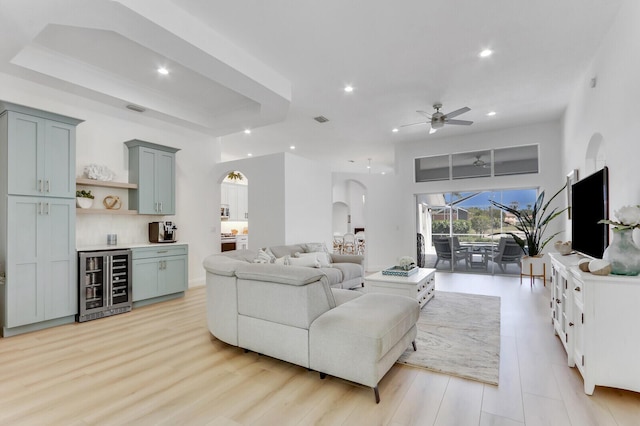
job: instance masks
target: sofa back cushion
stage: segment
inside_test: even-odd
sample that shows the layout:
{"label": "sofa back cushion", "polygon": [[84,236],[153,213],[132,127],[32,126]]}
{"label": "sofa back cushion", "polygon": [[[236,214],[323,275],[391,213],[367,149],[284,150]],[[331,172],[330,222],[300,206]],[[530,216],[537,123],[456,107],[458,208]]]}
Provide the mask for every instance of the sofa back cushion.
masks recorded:
{"label": "sofa back cushion", "polygon": [[302,245],[298,244],[292,244],[294,245],[289,245],[273,246],[269,248],[272,254],[277,258],[281,258],[285,256],[294,256],[296,252],[300,252],[304,253],[305,251]]}

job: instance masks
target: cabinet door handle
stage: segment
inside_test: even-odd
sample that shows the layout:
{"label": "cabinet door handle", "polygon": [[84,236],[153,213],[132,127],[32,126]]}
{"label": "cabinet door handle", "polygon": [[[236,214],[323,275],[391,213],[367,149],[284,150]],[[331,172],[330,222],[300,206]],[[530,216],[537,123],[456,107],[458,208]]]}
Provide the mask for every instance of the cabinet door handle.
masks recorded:
{"label": "cabinet door handle", "polygon": [[48,178],[46,181],[46,192],[49,193],[50,191],[50,181]]}
{"label": "cabinet door handle", "polygon": [[43,191],[43,181],[44,180],[40,179],[38,181],[38,192],[42,193]]}
{"label": "cabinet door handle", "polygon": [[41,215],[43,214],[43,204],[44,203],[40,202],[38,204],[38,214]]}
{"label": "cabinet door handle", "polygon": [[166,253],[168,252],[168,250],[160,250],[156,252],[159,254],[164,253]]}
{"label": "cabinet door handle", "polygon": [[569,322],[569,326],[571,327],[575,325],[574,324],[573,322]]}
{"label": "cabinet door handle", "polygon": [[44,213],[45,215],[49,215],[50,210],[49,208],[49,204],[48,202],[43,204],[45,204],[45,209]]}
{"label": "cabinet door handle", "polygon": [[557,298],[556,299],[556,303],[559,304],[561,303],[561,300]]}
{"label": "cabinet door handle", "polygon": [[577,292],[580,292],[581,290],[582,289],[578,286],[573,289]]}
{"label": "cabinet door handle", "polygon": [[163,210],[163,204],[161,201],[159,204],[159,211],[162,212]]}

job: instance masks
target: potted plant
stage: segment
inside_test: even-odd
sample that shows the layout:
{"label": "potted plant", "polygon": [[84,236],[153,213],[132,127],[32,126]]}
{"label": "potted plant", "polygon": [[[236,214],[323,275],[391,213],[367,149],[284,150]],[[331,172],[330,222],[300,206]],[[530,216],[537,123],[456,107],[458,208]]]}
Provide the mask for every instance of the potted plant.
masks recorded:
{"label": "potted plant", "polygon": [[[545,238],[545,232],[550,222],[568,209],[566,207],[562,209],[554,208],[548,212],[550,203],[566,188],[566,184],[558,191],[545,203],[545,190],[540,193],[535,203],[531,209],[518,209],[490,200],[491,204],[503,211],[514,215],[516,220],[514,227],[523,234],[524,238],[512,232],[504,232],[513,238],[522,250],[525,256],[523,260],[523,270],[525,261],[535,265],[543,264],[542,251],[548,242],[561,232],[557,232],[552,235]],[[541,268],[534,268],[539,271]]]}
{"label": "potted plant", "polygon": [[84,190],[77,190],[76,193],[76,202],[77,206],[81,208],[86,209],[91,207],[94,199],[95,198],[93,194],[92,195],[91,190],[86,191]]}

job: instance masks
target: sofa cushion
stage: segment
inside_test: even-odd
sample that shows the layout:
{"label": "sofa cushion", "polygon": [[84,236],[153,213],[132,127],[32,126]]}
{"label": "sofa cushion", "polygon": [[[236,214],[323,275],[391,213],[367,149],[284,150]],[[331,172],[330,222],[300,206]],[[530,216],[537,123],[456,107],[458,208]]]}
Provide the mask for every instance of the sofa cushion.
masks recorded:
{"label": "sofa cushion", "polygon": [[221,255],[234,259],[243,261],[248,262],[253,262],[257,255],[255,251],[247,249],[240,249],[238,250],[229,251],[221,253]]}
{"label": "sofa cushion", "polygon": [[363,277],[362,268],[359,264],[351,263],[334,263],[331,268],[339,269],[342,273],[342,281],[348,281],[354,279]]}
{"label": "sofa cushion", "polygon": [[287,245],[275,246],[269,247],[270,251],[276,258],[280,258],[288,255],[290,256],[294,256],[296,252],[304,252],[302,245],[294,244],[296,245]]}
{"label": "sofa cushion", "polygon": [[328,280],[330,286],[333,287],[339,285],[343,282],[343,276],[342,272],[338,269],[333,268],[329,267],[330,268],[319,268],[319,270],[325,274]]}
{"label": "sofa cushion", "polygon": [[332,288],[331,290],[333,294],[336,305],[337,306],[352,300],[363,295],[364,293],[358,291],[342,289],[338,288]]}
{"label": "sofa cushion", "polygon": [[289,266],[270,264],[245,263],[242,265],[238,265],[235,271],[235,275],[240,279],[245,279],[258,281],[273,282],[297,286],[305,285],[320,280],[325,274],[316,268]]}
{"label": "sofa cushion", "polygon": [[261,248],[253,261],[255,263],[274,263],[276,259],[271,253]]}
{"label": "sofa cushion", "polygon": [[235,259],[221,254],[207,256],[202,263],[207,272],[228,277],[234,276],[238,266],[246,265],[247,261]]}
{"label": "sofa cushion", "polygon": [[328,253],[328,249],[324,243],[305,243],[300,245],[302,246],[302,247],[306,253],[319,252],[323,252]]}

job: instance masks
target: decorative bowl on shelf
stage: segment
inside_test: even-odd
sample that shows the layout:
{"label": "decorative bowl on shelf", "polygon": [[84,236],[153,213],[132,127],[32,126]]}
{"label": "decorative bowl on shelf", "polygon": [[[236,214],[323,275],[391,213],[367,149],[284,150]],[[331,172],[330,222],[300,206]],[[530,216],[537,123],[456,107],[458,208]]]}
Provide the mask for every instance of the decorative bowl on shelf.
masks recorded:
{"label": "decorative bowl on shelf", "polygon": [[93,199],[84,197],[76,197],[76,206],[84,209],[92,208],[91,207],[93,203]]}
{"label": "decorative bowl on shelf", "polygon": [[567,255],[572,253],[573,251],[571,241],[561,242],[563,241],[556,241],[554,244],[554,248],[562,255]]}

